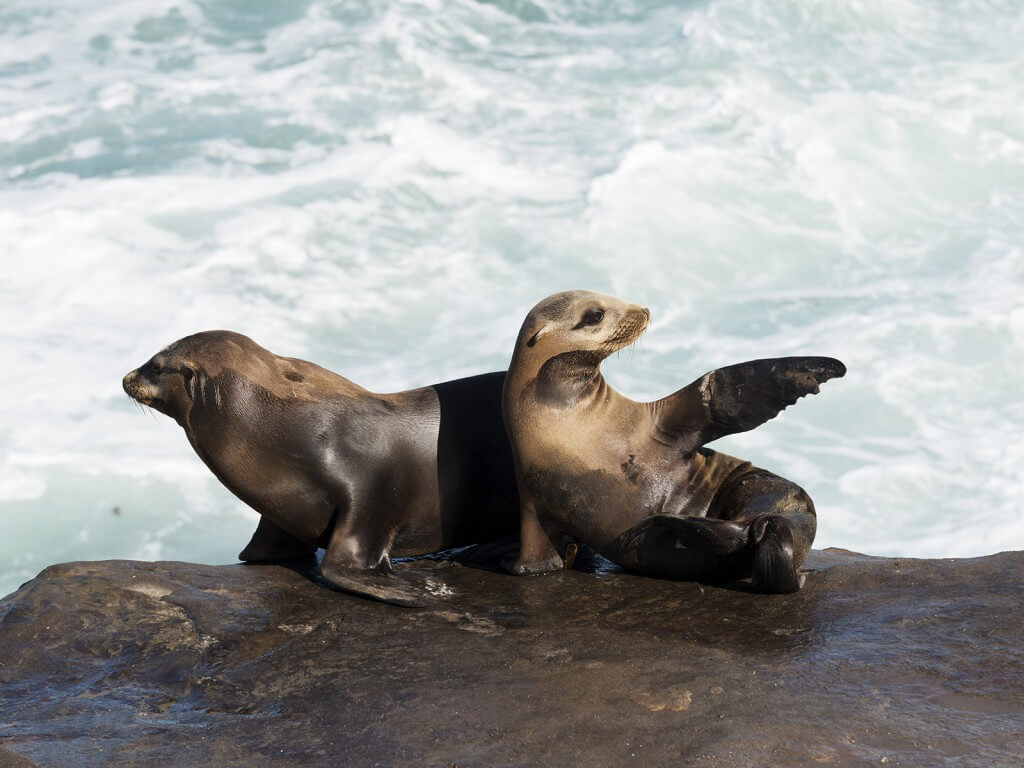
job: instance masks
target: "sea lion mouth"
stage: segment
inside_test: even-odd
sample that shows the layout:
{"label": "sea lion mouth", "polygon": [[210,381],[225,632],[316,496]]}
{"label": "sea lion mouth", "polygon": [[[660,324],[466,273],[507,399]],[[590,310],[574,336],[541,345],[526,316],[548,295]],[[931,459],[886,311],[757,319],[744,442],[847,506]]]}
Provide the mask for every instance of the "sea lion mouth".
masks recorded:
{"label": "sea lion mouth", "polygon": [[650,312],[646,308],[639,311],[635,311],[624,317],[611,336],[602,345],[602,349],[606,354],[610,354],[626,347],[633,343],[645,332],[650,322]]}
{"label": "sea lion mouth", "polygon": [[123,378],[122,385],[125,392],[131,399],[141,404],[162,411],[162,402],[154,385],[141,379],[140,375],[138,370],[133,370]]}

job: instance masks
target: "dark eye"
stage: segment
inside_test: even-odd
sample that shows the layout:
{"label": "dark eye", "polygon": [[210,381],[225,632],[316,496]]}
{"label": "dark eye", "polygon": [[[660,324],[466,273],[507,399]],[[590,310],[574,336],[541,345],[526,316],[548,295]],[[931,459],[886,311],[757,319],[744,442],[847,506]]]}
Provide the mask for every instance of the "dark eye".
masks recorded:
{"label": "dark eye", "polygon": [[604,309],[590,309],[585,313],[578,327],[597,325],[603,320],[604,314]]}

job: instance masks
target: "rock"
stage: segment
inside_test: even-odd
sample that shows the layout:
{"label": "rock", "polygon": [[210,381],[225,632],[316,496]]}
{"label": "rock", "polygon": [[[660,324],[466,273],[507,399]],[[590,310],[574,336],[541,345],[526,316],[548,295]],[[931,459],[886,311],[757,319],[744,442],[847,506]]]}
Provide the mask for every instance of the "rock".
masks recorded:
{"label": "rock", "polygon": [[403,574],[430,584],[435,597],[427,609],[401,609],[318,587],[300,567],[110,561],[54,565],[0,603],[0,766],[196,766],[624,766],[1005,766],[1021,764],[1024,753],[1024,552],[964,560],[885,559],[829,550],[812,554],[806,588],[793,595],[763,596],[742,589],[662,581],[621,573],[562,572],[542,577],[513,577],[440,559],[403,564]]}

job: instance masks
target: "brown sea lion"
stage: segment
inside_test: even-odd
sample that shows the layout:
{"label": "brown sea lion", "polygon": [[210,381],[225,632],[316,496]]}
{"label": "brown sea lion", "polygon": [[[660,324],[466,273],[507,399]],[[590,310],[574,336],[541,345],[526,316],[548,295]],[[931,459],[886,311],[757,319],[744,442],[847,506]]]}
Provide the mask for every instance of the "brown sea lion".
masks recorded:
{"label": "brown sea lion", "polygon": [[177,420],[196,452],[226,487],[262,515],[257,530],[239,559],[259,562],[301,556],[325,547],[321,576],[340,589],[398,604],[420,605],[420,597],[392,575],[391,557],[411,556],[514,534],[519,517],[512,457],[502,422],[501,395],[504,373],[490,373],[392,394],[375,394],[314,363],[275,355],[245,336],[227,331],[206,331],[176,341],[123,378],[124,391],[135,400]]}
{"label": "brown sea lion", "polygon": [[518,336],[503,395],[504,416],[515,456],[521,507],[521,551],[512,571],[521,574],[541,573],[562,567],[565,543],[579,541],[627,569],[678,579],[720,581],[750,577],[756,590],[791,593],[804,583],[798,571],[810,548],[817,524],[813,503],[804,490],[791,482],[741,460],[703,447],[721,436],[756,428],[804,395],[818,392],[819,383],[846,373],[842,362],[821,356],[756,360],[711,371],[670,396],[648,404],[632,401],[610,387],[599,372],[602,359],[637,340],[650,323],[649,309],[605,295],[582,290],[548,296],[530,311]]}

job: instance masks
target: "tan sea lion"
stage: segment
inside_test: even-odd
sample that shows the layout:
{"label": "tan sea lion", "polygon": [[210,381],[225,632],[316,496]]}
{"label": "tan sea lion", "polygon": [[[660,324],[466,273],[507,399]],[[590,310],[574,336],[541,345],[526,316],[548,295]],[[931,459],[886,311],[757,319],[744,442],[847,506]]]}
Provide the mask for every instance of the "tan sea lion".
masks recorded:
{"label": "tan sea lion", "polygon": [[745,461],[704,448],[705,444],[725,435],[754,429],[806,394],[817,393],[820,383],[846,373],[841,361],[823,357],[795,357],[751,361],[711,371],[672,395],[648,404],[632,401],[610,387],[599,372],[602,359],[637,340],[650,323],[649,309],[589,291],[570,291],[547,297],[529,312],[518,336],[503,395],[505,421],[513,448],[520,499],[521,551],[512,571],[521,574],[541,573],[562,567],[565,543],[579,541],[626,568],[669,578],[718,581],[750,577],[756,590],[787,593],[799,589],[804,579],[798,571],[810,548],[817,526],[811,498],[799,486]]}
{"label": "tan sea lion", "polygon": [[519,516],[512,457],[502,422],[501,395],[504,373],[490,373],[392,394],[377,394],[311,362],[274,355],[244,335],[227,331],[206,331],[176,341],[123,378],[124,390],[134,399],[177,420],[197,453],[223,484],[262,515],[258,528],[239,559],[255,562],[301,556],[326,548],[320,575],[340,589],[398,604],[417,605],[421,598],[391,575],[391,556],[411,556],[514,534]]}

